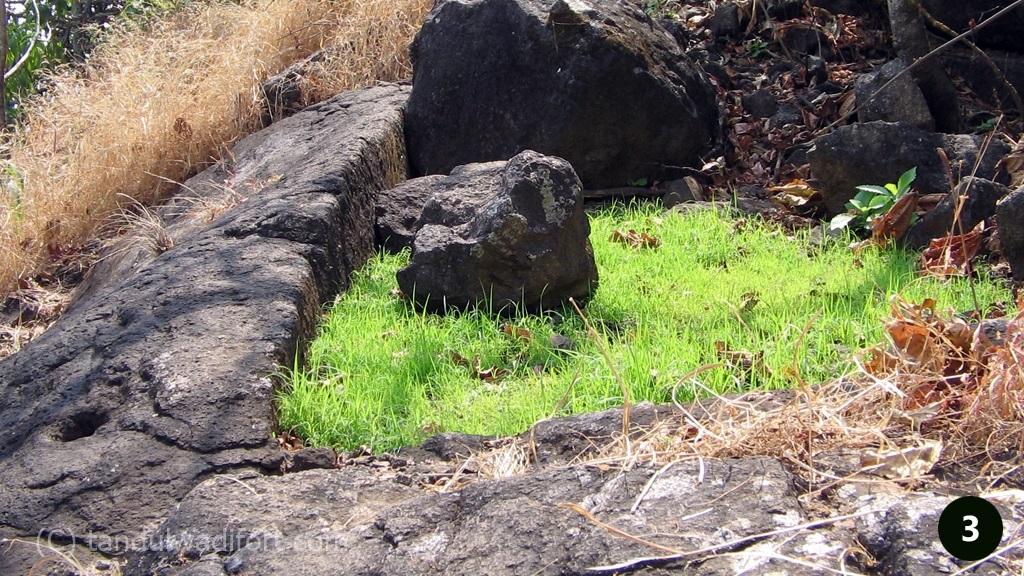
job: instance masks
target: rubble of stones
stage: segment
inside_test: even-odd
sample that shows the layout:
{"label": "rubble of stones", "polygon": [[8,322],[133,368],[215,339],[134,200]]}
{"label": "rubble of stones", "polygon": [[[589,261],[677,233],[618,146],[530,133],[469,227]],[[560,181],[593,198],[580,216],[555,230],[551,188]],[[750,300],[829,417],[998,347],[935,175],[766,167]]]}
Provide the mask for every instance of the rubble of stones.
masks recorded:
{"label": "rubble of stones", "polygon": [[[909,0],[725,2],[717,6],[612,0],[442,0],[434,6],[413,46],[413,85],[386,85],[345,93],[299,112],[288,72],[273,81],[272,125],[236,144],[230,165],[217,165],[186,183],[184,193],[215,198],[229,171],[242,194],[209,221],[182,220],[163,210],[174,246],[158,253],[125,252],[87,282],[77,303],[48,331],[0,364],[0,574],[36,573],[49,549],[74,550],[80,564],[130,575],[321,574],[604,574],[640,571],[651,574],[819,573],[821,569],[891,574],[947,574],[965,566],[939,548],[934,527],[950,495],[881,481],[846,485],[808,500],[803,478],[774,457],[754,457],[613,466],[582,463],[578,458],[621,430],[622,410],[542,421],[517,440],[533,451],[528,473],[493,479],[471,465],[472,456],[503,448],[484,439],[448,433],[394,455],[336,454],[275,429],[273,374],[299,356],[323,309],[378,247],[411,247],[413,260],[463,264],[487,244],[519,274],[512,280],[480,265],[458,271],[465,281],[431,290],[426,306],[450,290],[503,287],[522,294],[548,282],[541,269],[582,299],[597,285],[581,201],[626,194],[663,197],[666,202],[723,202],[795,226],[840,213],[857,185],[891,183],[910,166],[918,169],[917,190],[935,204],[904,240],[914,246],[949,231],[954,212],[968,223],[991,221],[1012,274],[1024,277],[1021,168],[1019,96],[985,72],[989,62],[961,45],[922,61],[927,50],[942,41]],[[973,36],[1010,85],[1022,90],[1020,33],[995,22]],[[959,32],[990,17],[990,3],[916,2]],[[633,423],[680,422],[676,407],[634,406]],[[567,246],[517,254],[510,237],[536,244],[536,234],[559,236]],[[641,536],[684,553],[669,554],[607,531],[585,515]],[[1000,502],[1007,535],[1021,529],[1023,506]],[[776,187],[802,179],[818,193],[795,202]],[[396,278],[411,299],[430,269]],[[546,258],[574,258],[576,267],[530,266]],[[972,568],[975,573],[1006,570],[1005,559]],[[456,305],[472,303],[480,293],[451,293]],[[845,458],[836,453],[828,461],[841,477]],[[799,527],[847,514],[847,521]]]}

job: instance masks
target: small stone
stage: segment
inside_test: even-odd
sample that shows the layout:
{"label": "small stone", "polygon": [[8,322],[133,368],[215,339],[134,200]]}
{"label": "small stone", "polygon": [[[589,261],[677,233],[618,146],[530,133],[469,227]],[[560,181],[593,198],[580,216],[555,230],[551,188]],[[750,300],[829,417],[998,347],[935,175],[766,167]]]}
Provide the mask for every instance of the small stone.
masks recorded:
{"label": "small stone", "polygon": [[553,333],[549,339],[551,346],[559,350],[568,351],[575,350],[577,345],[576,342],[569,338],[557,333]]}
{"label": "small stone", "polygon": [[778,111],[779,107],[777,100],[768,90],[760,89],[742,96],[741,100],[744,110],[753,116],[759,118],[768,118],[774,115]]}
{"label": "small stone", "polygon": [[227,574],[231,575],[238,574],[243,569],[244,565],[243,560],[236,555],[234,555],[226,559],[224,563],[224,569]]}

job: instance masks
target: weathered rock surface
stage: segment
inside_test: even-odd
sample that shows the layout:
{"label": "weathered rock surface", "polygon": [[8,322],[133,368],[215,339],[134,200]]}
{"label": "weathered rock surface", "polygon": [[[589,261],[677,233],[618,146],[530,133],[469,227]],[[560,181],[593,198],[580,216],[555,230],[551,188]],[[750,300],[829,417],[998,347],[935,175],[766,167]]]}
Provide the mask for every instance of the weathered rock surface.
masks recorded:
{"label": "weathered rock surface", "polygon": [[440,175],[433,175],[408,180],[395,187],[381,192],[378,197],[375,230],[378,245],[394,254],[405,248],[411,248],[415,234],[418,229],[417,223],[424,206],[439,183],[447,177]]}
{"label": "weathered rock surface", "polygon": [[996,215],[999,225],[998,234],[1002,247],[1003,254],[1010,266],[1015,279],[1024,281],[1024,224],[1024,187],[1008,195],[1000,201],[996,208]]}
{"label": "weathered rock surface", "polygon": [[[451,469],[472,469],[452,461],[446,477],[422,472],[442,463],[424,449],[410,448],[385,461],[390,465],[348,465],[336,470],[315,470],[279,477],[213,478],[196,487],[148,542],[150,548],[134,555],[126,573],[168,576],[289,574],[297,576],[327,574],[609,574],[616,573],[730,575],[743,573],[816,574],[845,568],[855,573],[926,575],[954,572],[964,565],[942,550],[935,532],[939,513],[954,497],[924,492],[909,494],[896,484],[879,479],[839,486],[829,497],[800,502],[801,481],[772,457],[684,459],[671,465],[644,461],[627,468],[585,463],[596,448],[608,445],[621,428],[621,408],[602,412],[543,421],[512,443],[495,449],[536,448],[532,470],[520,475],[489,480],[465,471],[465,488],[440,490],[431,478],[451,478]],[[680,413],[673,406],[636,405],[631,419],[643,425],[681,426]],[[487,452],[480,441],[448,434],[430,440],[437,454],[466,454],[460,447]],[[584,517],[573,506],[616,528],[660,545],[691,554],[679,556],[613,534]],[[858,469],[856,454],[851,472],[843,455],[816,457],[816,466],[848,474]],[[1004,519],[1004,535],[1020,527],[1024,507],[998,504]],[[869,568],[858,554],[843,553],[861,547],[880,563]],[[765,397],[763,401],[785,403],[791,393]],[[1000,567],[990,562],[973,573],[987,573]],[[776,530],[773,536],[749,538]],[[700,418],[699,406],[689,407]],[[844,521],[827,520],[847,515]]]}
{"label": "weathered rock surface", "polygon": [[[376,191],[406,178],[401,111],[408,94],[407,87],[387,86],[344,94],[308,109],[242,141],[235,149],[231,180],[241,203],[210,223],[181,223],[199,230],[119,282],[103,286],[23,350],[0,363],[0,537],[52,535],[59,541],[72,535],[80,542],[137,537],[155,528],[196,484],[217,474],[279,468],[283,457],[273,438],[273,372],[292,363],[298,341],[311,333],[321,306],[374,251],[373,214]],[[185,184],[199,195],[206,187],[225,187],[225,167],[219,166]],[[7,564],[9,557],[0,554],[0,574],[25,573],[25,566]]]}
{"label": "weathered rock surface", "polygon": [[[916,249],[926,248],[932,239],[944,237],[951,232],[955,235],[961,232],[969,232],[979,223],[992,217],[996,212],[996,204],[1011,191],[1006,186],[987,180],[968,176],[962,179],[958,185],[934,208],[924,215],[906,234],[902,241],[906,246]],[[954,219],[958,203],[961,204],[957,229],[953,229]],[[1010,220],[1007,227],[1018,227],[1020,220],[1014,221]]]}
{"label": "weathered rock surface", "polygon": [[528,310],[550,309],[566,303],[570,297],[584,303],[597,286],[598,274],[589,237],[589,222],[583,210],[582,186],[571,166],[565,160],[526,150],[506,162],[472,164],[456,168],[449,177],[433,182],[434,191],[423,209],[417,227],[410,264],[397,273],[399,288],[417,304],[431,310],[454,309],[485,303],[495,311],[520,306]]}
{"label": "weathered rock surface", "polygon": [[[910,576],[940,576],[956,572],[963,566],[945,550],[937,536],[939,518],[944,508],[956,498],[928,493],[912,493],[910,494],[873,495],[859,497],[858,508],[879,510],[857,518],[858,541],[878,562],[877,571],[882,574],[898,574]],[[1004,572],[996,562],[983,562],[974,570],[974,574],[999,574]],[[1001,505],[996,505],[1005,521],[1017,517],[1019,512],[1009,511]],[[1010,521],[1009,529],[1014,529],[1019,522]],[[1006,535],[1008,526],[1004,525],[1003,531]]]}
{"label": "weathered rock surface", "polygon": [[[807,154],[813,174],[819,181],[826,209],[831,215],[845,212],[845,205],[856,193],[856,186],[864,184],[883,184],[897,181],[900,175],[911,167],[917,167],[917,177],[913,186],[922,194],[947,193],[951,190],[950,175],[936,150],[942,148],[950,162],[954,182],[971,173],[984,140],[983,136],[937,134],[927,132],[915,126],[903,123],[869,122],[841,127],[829,134],[816,138]],[[996,163],[1009,152],[1009,145],[994,139],[986,151],[975,173],[977,177],[1004,183],[1008,182],[1005,174],[996,170]]]}
{"label": "weathered rock surface", "polygon": [[893,122],[905,122],[916,126],[926,131],[934,131],[935,124],[922,93],[909,74],[904,73],[907,65],[900,59],[895,59],[879,67],[871,73],[862,75],[856,82],[856,98],[858,109],[858,119],[862,122],[878,121]]}
{"label": "weathered rock surface", "polygon": [[[765,458],[681,462],[653,478],[657,466],[641,466],[627,472],[606,472],[581,466],[543,470],[528,476],[478,482],[453,493],[426,493],[375,477],[362,470],[314,471],[277,478],[259,478],[247,481],[246,486],[214,479],[197,488],[159,532],[158,540],[168,544],[164,565],[169,565],[183,546],[192,557],[206,557],[205,574],[411,574],[581,574],[589,568],[665,553],[618,537],[594,525],[564,503],[577,505],[604,521],[635,534],[675,533],[681,536],[652,536],[659,544],[694,550],[801,523],[802,517],[791,478],[776,460]],[[742,570],[783,570],[794,575],[814,573],[756,553],[711,559],[693,570],[697,574],[732,574]],[[822,532],[758,545],[766,552],[773,547],[795,551],[826,534]],[[669,574],[681,568],[686,562],[653,561],[646,574]],[[814,548],[834,554],[853,542],[826,536],[827,544],[815,543]],[[197,564],[167,568],[159,574],[196,574]],[[737,508],[709,504],[732,489]],[[648,481],[651,486],[635,511],[630,511]],[[741,545],[730,548],[749,549],[757,546]]]}
{"label": "weathered rock surface", "polygon": [[924,58],[924,56],[940,45],[941,41],[928,33],[924,16],[919,12],[913,0],[887,0],[890,28],[893,32],[893,44],[899,57],[905,62],[916,62],[915,67],[909,72],[926,100],[937,130],[946,133],[955,133],[960,130],[961,122],[956,89],[947,71],[939,58]]}
{"label": "weathered rock surface", "polygon": [[673,37],[632,3],[614,0],[558,1],[553,4],[539,0],[445,0],[435,4],[410,50],[414,65],[413,90],[408,107],[406,131],[414,174],[447,174],[457,165],[508,159],[525,148],[567,159],[572,164],[587,189],[622,187],[631,179],[666,180],[686,176],[677,167],[700,165],[697,157],[711,150],[718,141],[720,115],[710,83],[684,53]]}

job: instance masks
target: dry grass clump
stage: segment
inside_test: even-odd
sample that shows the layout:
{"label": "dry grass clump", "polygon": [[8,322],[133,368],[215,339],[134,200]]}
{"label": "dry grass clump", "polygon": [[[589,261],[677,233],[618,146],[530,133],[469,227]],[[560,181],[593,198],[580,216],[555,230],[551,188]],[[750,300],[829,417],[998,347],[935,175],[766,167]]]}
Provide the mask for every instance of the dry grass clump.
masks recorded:
{"label": "dry grass clump", "polygon": [[60,315],[71,295],[70,291],[58,283],[42,285],[35,279],[22,280],[19,290],[8,298],[0,312],[0,360],[20,350],[27,343],[43,332],[50,323]]}
{"label": "dry grass clump", "polygon": [[0,295],[15,289],[18,281],[53,269],[58,261],[78,252],[126,202],[152,203],[173,192],[179,182],[218,158],[232,143],[259,128],[264,102],[261,81],[321,48],[331,48],[316,72],[301,79],[304,105],[359,85],[402,79],[411,75],[406,49],[429,6],[428,0],[354,0],[337,2],[322,0],[255,0],[239,3],[226,2],[196,3],[143,29],[118,28],[110,31],[84,67],[61,69],[48,80],[46,94],[25,103],[25,123],[7,138],[0,193]]}

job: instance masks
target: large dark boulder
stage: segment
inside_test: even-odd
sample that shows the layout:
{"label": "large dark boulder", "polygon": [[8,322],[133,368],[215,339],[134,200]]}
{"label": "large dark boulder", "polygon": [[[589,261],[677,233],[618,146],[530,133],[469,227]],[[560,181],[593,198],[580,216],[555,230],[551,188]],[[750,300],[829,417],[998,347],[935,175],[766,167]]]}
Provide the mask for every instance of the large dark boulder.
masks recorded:
{"label": "large dark boulder", "polygon": [[526,148],[567,159],[572,164],[587,189],[624,186],[630,179],[671,179],[685,176],[678,167],[699,165],[699,157],[711,150],[718,140],[720,116],[711,84],[670,35],[633,3],[619,0],[571,0],[442,0],[434,6],[410,49],[414,65],[413,90],[407,111],[406,135],[414,174],[447,174],[457,165],[508,159]]}
{"label": "large dark boulder", "polygon": [[919,87],[927,103],[937,130],[947,133],[955,133],[960,130],[961,122],[957,91],[947,71],[939,58],[925,58],[942,42],[927,32],[925,17],[918,11],[914,0],[888,0],[890,28],[893,32],[893,44],[899,57],[905,62],[914,62],[915,66],[910,72],[915,82]]}
{"label": "large dark boulder", "polygon": [[1009,194],[1000,201],[996,208],[996,214],[998,225],[998,234],[1004,255],[1011,268],[1014,278],[1018,280],[1024,280],[1024,187]]}
{"label": "large dark boulder", "polygon": [[893,122],[907,122],[928,131],[933,131],[936,125],[921,91],[906,71],[906,65],[902,60],[897,58],[858,78],[855,85],[858,119],[862,122],[878,121]]}
{"label": "large dark boulder", "polygon": [[[913,185],[921,194],[946,193],[962,178],[971,174],[984,140],[984,136],[938,134],[927,132],[913,125],[902,123],[868,122],[841,127],[829,134],[816,138],[807,154],[814,177],[818,179],[826,208],[831,215],[846,212],[845,204],[857,193],[856,186],[866,184],[883,185],[890,182],[896,182],[901,174],[912,167],[917,167],[917,177]],[[996,163],[1010,151],[1008,144],[994,139],[986,150],[974,176],[1002,183],[1008,182],[1006,174],[996,169]],[[950,162],[952,174],[948,172],[936,149],[942,149]]]}
{"label": "large dark boulder", "polygon": [[975,177],[966,177],[934,208],[922,217],[906,234],[902,241],[908,247],[918,249],[926,248],[932,239],[946,237],[949,233],[954,235],[970,231],[979,223],[992,217],[996,212],[996,206],[999,201],[1010,193],[1010,189],[1001,184]]}
{"label": "large dark boulder", "polygon": [[562,305],[571,297],[584,302],[597,287],[598,274],[589,237],[589,223],[584,212],[581,183],[567,161],[526,150],[506,162],[473,164],[457,168],[448,178],[434,182],[435,191],[425,205],[416,232],[410,264],[397,273],[399,286],[414,302],[429,309],[461,308],[486,303],[495,311],[521,306],[530,312]]}
{"label": "large dark boulder", "polygon": [[[212,221],[180,222],[187,229],[198,229],[121,280],[97,286],[96,291],[25,348],[0,363],[0,537],[51,538],[59,545],[74,540],[116,554],[154,529],[195,485],[217,474],[255,474],[279,470],[284,458],[274,438],[274,375],[293,363],[299,342],[311,335],[323,303],[346,284],[349,274],[374,253],[373,210],[377,192],[406,178],[401,109],[409,92],[407,87],[385,86],[341,95],[312,107],[238,143],[230,169],[239,204]],[[226,185],[225,166],[218,166],[185,183],[194,194]],[[0,551],[0,574],[26,574],[28,566]]]}

